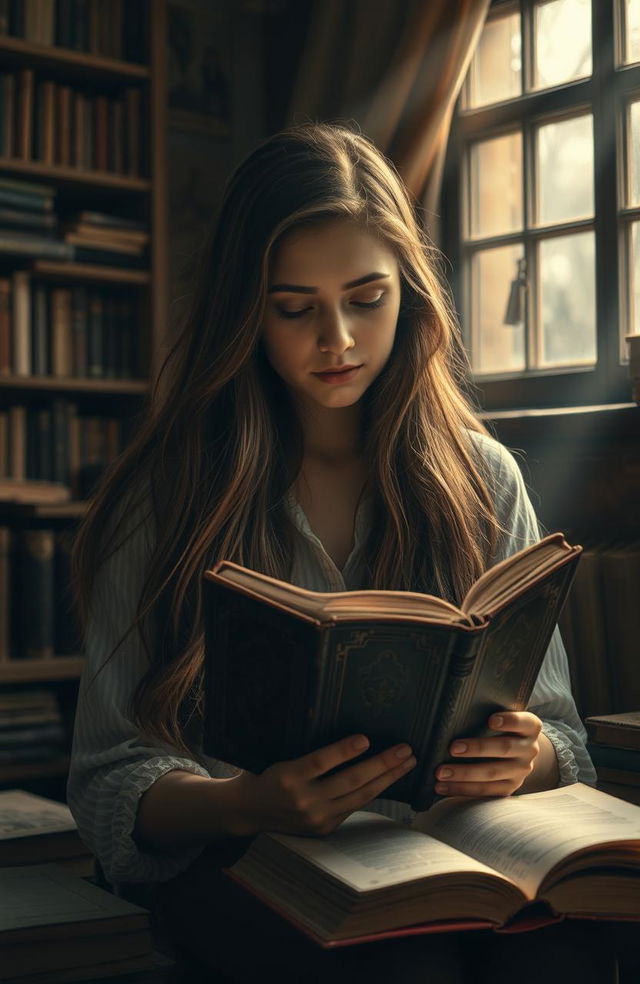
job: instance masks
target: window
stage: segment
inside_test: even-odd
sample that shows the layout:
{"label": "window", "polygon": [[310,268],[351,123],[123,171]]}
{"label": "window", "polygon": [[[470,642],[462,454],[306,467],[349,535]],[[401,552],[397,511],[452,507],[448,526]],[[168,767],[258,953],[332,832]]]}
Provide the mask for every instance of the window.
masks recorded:
{"label": "window", "polygon": [[630,399],[625,333],[640,332],[640,0],[494,0],[463,87],[452,128],[443,189],[443,249],[453,267],[452,284],[476,381],[487,409],[625,402]]}

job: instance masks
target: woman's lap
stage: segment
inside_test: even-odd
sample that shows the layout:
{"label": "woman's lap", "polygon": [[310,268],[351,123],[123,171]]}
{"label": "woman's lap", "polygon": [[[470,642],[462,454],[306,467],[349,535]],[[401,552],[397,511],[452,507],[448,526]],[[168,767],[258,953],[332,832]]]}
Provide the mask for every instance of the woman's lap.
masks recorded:
{"label": "woman's lap", "polygon": [[285,981],[324,982],[384,982],[420,984],[465,984],[485,980],[498,984],[516,979],[519,984],[566,984],[575,979],[585,984],[616,984],[617,976],[612,937],[606,924],[571,920],[523,934],[503,935],[485,930],[424,935],[327,950],[323,950],[222,873],[221,869],[233,863],[249,845],[247,840],[209,847],[187,871],[156,889],[155,920],[183,951],[204,965],[239,981],[254,981],[266,973]]}

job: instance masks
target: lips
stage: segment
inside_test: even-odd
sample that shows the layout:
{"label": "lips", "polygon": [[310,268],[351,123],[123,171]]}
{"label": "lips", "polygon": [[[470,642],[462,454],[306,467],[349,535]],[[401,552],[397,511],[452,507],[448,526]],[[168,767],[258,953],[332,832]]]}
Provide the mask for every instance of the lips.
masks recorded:
{"label": "lips", "polygon": [[341,366],[317,372],[313,374],[320,375],[330,374],[332,375],[339,374],[344,372],[348,372],[354,369],[362,367],[359,365],[350,365],[348,366]]}

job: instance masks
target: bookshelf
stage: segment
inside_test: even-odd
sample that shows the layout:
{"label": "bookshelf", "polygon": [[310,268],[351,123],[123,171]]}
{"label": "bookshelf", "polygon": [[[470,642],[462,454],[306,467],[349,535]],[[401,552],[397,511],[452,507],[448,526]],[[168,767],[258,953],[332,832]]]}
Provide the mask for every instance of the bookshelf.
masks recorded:
{"label": "bookshelf", "polygon": [[[53,698],[60,710],[65,739],[41,759],[16,761],[0,758],[0,786],[21,784],[38,792],[37,783],[66,782],[75,700],[83,662],[78,652],[57,643],[67,629],[60,601],[71,537],[100,471],[124,448],[163,357],[167,311],[166,0],[113,0],[108,4],[84,4],[84,22],[65,23],[62,0],[52,0],[53,18],[45,26],[34,0],[0,6],[0,289],[11,301],[0,309],[0,479],[46,479],[68,487],[67,501],[47,502],[0,501],[0,732],[7,728],[3,715],[13,699],[26,703]],[[33,586],[35,636],[27,640],[28,602],[24,601],[26,583]],[[55,414],[68,425],[63,453]],[[45,239],[45,229],[57,245],[37,247],[33,238]],[[13,217],[19,208],[32,213],[22,224]],[[53,460],[53,474],[42,473]],[[80,481],[94,467],[92,480]],[[25,288],[30,300],[24,316]]]}

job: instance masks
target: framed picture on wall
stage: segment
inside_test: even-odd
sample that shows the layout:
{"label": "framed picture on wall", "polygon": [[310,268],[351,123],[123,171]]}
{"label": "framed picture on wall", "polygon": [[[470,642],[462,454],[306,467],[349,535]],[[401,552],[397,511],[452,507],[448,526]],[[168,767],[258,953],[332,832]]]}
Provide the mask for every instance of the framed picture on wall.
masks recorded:
{"label": "framed picture on wall", "polygon": [[168,123],[171,128],[198,132],[212,135],[229,136],[232,128],[232,70],[233,30],[232,5],[224,0],[172,0],[167,4],[168,46]]}

